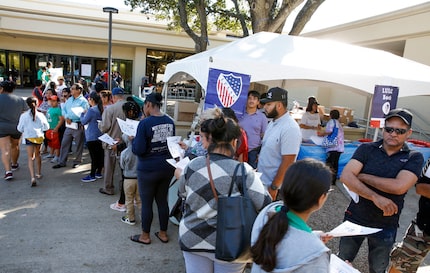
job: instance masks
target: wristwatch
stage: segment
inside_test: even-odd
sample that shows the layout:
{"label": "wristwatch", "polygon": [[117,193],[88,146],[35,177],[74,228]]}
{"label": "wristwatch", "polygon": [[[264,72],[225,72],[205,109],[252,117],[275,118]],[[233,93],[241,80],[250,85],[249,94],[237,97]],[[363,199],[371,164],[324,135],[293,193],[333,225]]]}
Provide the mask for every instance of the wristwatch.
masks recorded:
{"label": "wristwatch", "polygon": [[270,186],[271,191],[272,190],[279,190],[279,187],[276,186],[272,184]]}

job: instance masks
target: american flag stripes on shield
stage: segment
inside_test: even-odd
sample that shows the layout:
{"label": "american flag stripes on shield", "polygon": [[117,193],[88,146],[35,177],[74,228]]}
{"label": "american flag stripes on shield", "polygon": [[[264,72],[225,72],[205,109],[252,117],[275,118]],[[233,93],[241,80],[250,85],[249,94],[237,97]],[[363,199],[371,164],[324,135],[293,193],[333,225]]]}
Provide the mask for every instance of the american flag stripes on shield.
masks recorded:
{"label": "american flag stripes on shield", "polygon": [[215,107],[213,106],[224,107],[231,107],[236,113],[238,117],[242,115],[245,107],[250,81],[250,76],[248,75],[216,69],[210,69],[209,73],[206,98],[205,103],[205,109]]}

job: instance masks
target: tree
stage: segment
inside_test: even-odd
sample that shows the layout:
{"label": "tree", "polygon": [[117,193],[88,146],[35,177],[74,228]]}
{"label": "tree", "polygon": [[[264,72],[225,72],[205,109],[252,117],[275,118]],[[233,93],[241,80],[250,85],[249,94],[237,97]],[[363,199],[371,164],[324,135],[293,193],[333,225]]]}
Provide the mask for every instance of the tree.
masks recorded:
{"label": "tree", "polygon": [[[284,28],[287,19],[295,9],[299,7],[305,0],[231,0],[227,2],[232,5],[227,5],[225,0],[125,0],[125,5],[130,5],[132,9],[140,7],[143,13],[150,13],[155,15],[159,19],[166,20],[170,29],[183,30],[192,38],[195,43],[195,51],[200,52],[205,51],[209,42],[208,37],[209,31],[216,30],[227,30],[234,33],[239,36],[248,36],[250,27],[253,33],[264,31],[281,33]],[[325,0],[307,0],[299,12],[289,33],[291,35],[299,35],[316,10]]]}

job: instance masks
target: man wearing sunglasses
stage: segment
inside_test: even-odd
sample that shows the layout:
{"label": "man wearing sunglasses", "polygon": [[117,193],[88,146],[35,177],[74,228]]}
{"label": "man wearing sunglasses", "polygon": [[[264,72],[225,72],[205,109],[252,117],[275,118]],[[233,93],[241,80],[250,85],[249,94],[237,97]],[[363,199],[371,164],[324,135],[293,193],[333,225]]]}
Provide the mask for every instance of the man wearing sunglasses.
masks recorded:
{"label": "man wearing sunglasses", "polygon": [[352,200],[346,211],[344,219],[363,226],[383,229],[376,233],[364,236],[341,237],[339,248],[339,257],[350,262],[354,260],[364,239],[367,237],[369,253],[369,273],[384,273],[389,263],[389,255],[396,237],[400,213],[403,207],[405,195],[410,187],[414,185],[420,175],[424,160],[422,154],[416,151],[410,150],[406,143],[407,138],[411,135],[412,114],[407,109],[393,109],[386,116],[382,139],[376,142],[361,144],[357,149],[351,159],[345,167],[339,179],[352,191],[360,195],[357,203]]}

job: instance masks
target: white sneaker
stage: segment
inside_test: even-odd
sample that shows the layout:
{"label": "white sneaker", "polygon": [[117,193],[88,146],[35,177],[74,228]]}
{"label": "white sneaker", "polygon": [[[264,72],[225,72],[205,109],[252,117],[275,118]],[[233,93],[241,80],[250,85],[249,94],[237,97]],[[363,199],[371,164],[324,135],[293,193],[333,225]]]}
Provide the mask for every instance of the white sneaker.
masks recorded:
{"label": "white sneaker", "polygon": [[49,159],[54,158],[54,155],[48,154],[44,156],[43,159]]}
{"label": "white sneaker", "polygon": [[110,208],[117,211],[124,212],[126,211],[126,207],[125,205],[121,205],[117,203],[119,202],[116,202],[112,204],[111,203]]}
{"label": "white sneaker", "polygon": [[59,159],[56,155],[55,157],[51,159],[50,163],[57,163],[58,165],[59,161]]}
{"label": "white sneaker", "polygon": [[129,216],[123,216],[121,219],[122,222],[130,225],[135,225],[136,223],[136,221],[129,221],[131,220],[127,217]]}

